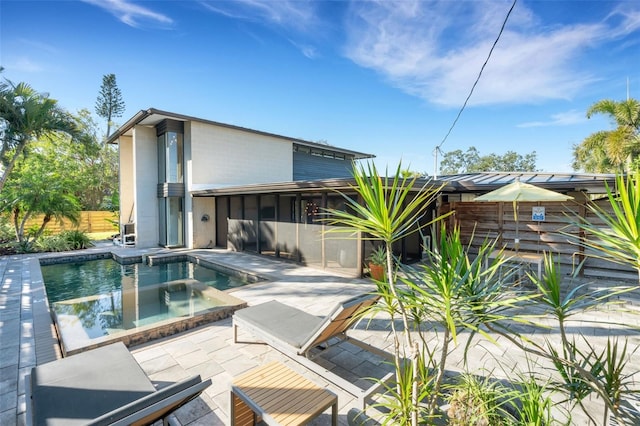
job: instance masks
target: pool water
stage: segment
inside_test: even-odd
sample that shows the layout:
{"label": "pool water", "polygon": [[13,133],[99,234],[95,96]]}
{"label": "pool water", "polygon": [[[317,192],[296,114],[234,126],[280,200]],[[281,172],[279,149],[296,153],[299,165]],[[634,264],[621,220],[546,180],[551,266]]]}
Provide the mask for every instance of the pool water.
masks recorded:
{"label": "pool water", "polygon": [[226,304],[228,298],[223,291],[246,285],[246,281],[236,277],[186,261],[149,266],[141,263],[123,265],[111,259],[102,259],[75,263],[67,263],[41,266],[42,273],[50,306],[54,313],[63,340],[84,341],[133,330],[169,319],[195,316],[199,313]]}

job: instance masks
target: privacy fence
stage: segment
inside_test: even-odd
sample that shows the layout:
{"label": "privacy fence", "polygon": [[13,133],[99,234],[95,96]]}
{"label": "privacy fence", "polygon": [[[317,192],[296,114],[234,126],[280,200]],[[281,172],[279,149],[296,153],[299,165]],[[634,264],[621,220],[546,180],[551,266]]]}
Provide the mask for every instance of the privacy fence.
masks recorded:
{"label": "privacy fence", "polygon": [[[593,237],[583,232],[574,224],[577,218],[584,218],[597,226],[603,223],[584,205],[576,202],[538,203],[519,203],[517,225],[514,216],[513,203],[461,202],[451,202],[442,204],[440,212],[456,211],[449,219],[449,226],[459,225],[463,241],[476,251],[485,239],[498,239],[497,247],[511,250],[515,250],[516,228],[520,243],[519,250],[533,253],[553,252],[564,270],[568,275],[581,265],[580,274],[585,277],[638,280],[638,273],[632,268],[586,255],[585,249],[575,243],[578,238],[588,239]],[[600,200],[595,202],[605,210],[611,212],[611,207],[607,200]]]}
{"label": "privacy fence", "polygon": [[[46,231],[55,234],[65,230],[73,230],[77,229],[84,232],[91,233],[109,232],[118,233],[117,219],[119,214],[109,211],[81,211],[79,223],[75,225],[68,220],[58,221],[52,220],[47,224]],[[27,221],[26,228],[41,226],[44,215],[38,215],[31,218]]]}

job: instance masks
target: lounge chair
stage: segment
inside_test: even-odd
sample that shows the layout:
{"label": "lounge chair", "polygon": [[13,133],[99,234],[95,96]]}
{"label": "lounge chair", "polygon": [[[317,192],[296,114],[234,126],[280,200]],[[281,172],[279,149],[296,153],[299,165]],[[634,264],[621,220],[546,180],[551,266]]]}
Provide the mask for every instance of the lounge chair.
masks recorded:
{"label": "lounge chair", "polygon": [[[375,295],[360,295],[337,304],[326,317],[320,318],[288,305],[275,301],[271,301],[236,311],[233,316],[233,329],[234,343],[238,342],[238,327],[242,328],[262,342],[267,344],[305,366],[357,398],[364,409],[368,398],[382,386],[378,383],[367,389],[363,389],[317,364],[313,359],[320,354],[314,353],[316,349],[326,349],[333,344],[348,341],[364,349],[386,358],[391,355],[383,351],[347,335],[347,331],[355,322],[360,311],[376,303],[379,297]],[[392,377],[393,373],[388,373],[381,381],[385,381]]]}
{"label": "lounge chair", "polygon": [[167,425],[167,417],[178,408],[195,398],[211,384],[211,380],[202,381],[199,375],[167,386],[157,390],[123,343],[120,342],[88,351],[33,368],[26,378],[27,402],[27,425],[145,425],[161,420]]}

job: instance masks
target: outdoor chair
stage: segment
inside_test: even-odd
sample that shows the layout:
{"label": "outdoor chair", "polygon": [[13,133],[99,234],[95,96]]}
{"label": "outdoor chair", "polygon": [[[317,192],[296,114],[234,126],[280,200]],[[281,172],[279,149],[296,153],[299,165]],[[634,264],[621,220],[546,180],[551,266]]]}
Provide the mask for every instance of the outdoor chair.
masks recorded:
{"label": "outdoor chair", "polygon": [[[347,335],[347,331],[353,326],[360,311],[376,303],[380,296],[367,294],[354,297],[337,304],[327,316],[323,318],[312,315],[294,307],[275,301],[271,301],[236,311],[233,316],[233,329],[234,343],[238,342],[238,327],[242,328],[258,339],[303,365],[357,398],[363,408],[371,395],[383,386],[378,382],[367,389],[363,389],[321,366],[312,360],[332,345],[347,341],[385,358],[389,358],[390,354]],[[386,381],[392,377],[394,373],[390,373],[380,380]]]}
{"label": "outdoor chair", "polygon": [[162,419],[164,425],[168,424],[167,417],[177,409],[198,396],[212,383],[210,379],[203,381],[198,375],[157,390],[123,343],[120,342],[95,349],[35,367],[26,378],[27,406],[27,425],[147,425]]}

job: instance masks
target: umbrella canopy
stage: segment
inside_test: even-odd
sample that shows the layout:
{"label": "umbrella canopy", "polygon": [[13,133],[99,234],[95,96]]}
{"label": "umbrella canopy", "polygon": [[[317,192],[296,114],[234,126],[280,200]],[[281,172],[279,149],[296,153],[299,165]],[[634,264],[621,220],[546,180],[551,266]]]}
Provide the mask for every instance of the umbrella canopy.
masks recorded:
{"label": "umbrella canopy", "polygon": [[543,202],[566,201],[573,199],[573,197],[525,183],[515,180],[514,182],[480,196],[476,197],[474,201],[485,202],[513,202],[514,217],[516,224],[516,232],[515,245],[517,251],[519,249],[518,222],[518,202]]}
{"label": "umbrella canopy", "polygon": [[573,197],[525,183],[517,180],[513,182],[495,190],[475,198],[475,201],[494,202],[540,202],[567,201],[573,199]]}

